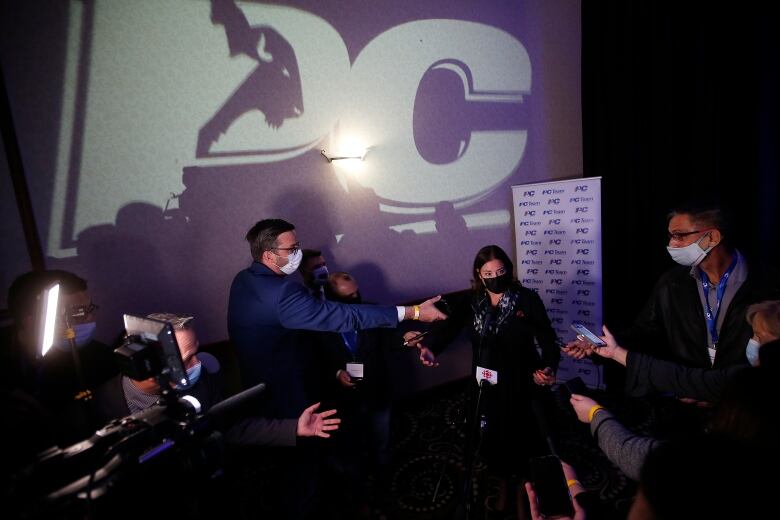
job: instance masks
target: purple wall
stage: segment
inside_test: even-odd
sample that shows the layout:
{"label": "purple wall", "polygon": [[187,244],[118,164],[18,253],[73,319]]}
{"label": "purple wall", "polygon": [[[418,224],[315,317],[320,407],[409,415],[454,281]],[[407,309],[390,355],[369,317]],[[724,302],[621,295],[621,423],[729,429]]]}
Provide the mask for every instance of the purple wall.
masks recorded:
{"label": "purple wall", "polygon": [[[554,1],[315,1],[272,4],[224,1],[97,1],[4,2],[0,12],[2,61],[37,221],[50,267],[67,268],[87,278],[100,309],[99,335],[107,340],[120,329],[122,312],[181,311],[197,315],[203,342],[225,339],[227,291],[234,273],[251,262],[244,232],[260,218],[281,217],[295,223],[303,246],[324,249],[331,267],[355,273],[367,299],[394,302],[467,287],[472,257],[481,246],[493,242],[513,251],[510,185],[581,176],[580,53],[580,2]],[[360,164],[328,163],[319,153],[348,154],[351,147],[368,153]],[[21,250],[3,246],[3,284],[11,283]]]}

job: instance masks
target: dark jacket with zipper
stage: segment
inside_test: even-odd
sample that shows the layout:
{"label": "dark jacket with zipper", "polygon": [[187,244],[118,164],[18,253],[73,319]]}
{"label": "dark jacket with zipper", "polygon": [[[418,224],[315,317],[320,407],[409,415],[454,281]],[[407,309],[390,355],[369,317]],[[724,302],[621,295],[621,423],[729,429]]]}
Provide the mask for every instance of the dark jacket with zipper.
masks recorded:
{"label": "dark jacket with zipper", "polygon": [[686,266],[675,267],[663,274],[656,284],[648,301],[632,327],[617,335],[619,343],[626,348],[683,364],[690,367],[717,368],[746,364],[745,347],[753,332],[745,317],[747,308],[753,303],[780,298],[780,286],[776,278],[748,264],[748,275],[728,306],[720,330],[714,364],[710,363],[707,345],[708,338],[703,308],[698,290],[697,279],[690,275],[691,268]]}

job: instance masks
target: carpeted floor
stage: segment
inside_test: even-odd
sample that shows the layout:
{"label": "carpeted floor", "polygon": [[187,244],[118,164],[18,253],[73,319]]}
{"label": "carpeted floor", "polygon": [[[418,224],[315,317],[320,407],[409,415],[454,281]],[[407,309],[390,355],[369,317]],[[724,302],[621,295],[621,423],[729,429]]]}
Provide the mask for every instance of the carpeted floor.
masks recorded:
{"label": "carpeted floor", "polygon": [[[394,410],[392,433],[393,443],[393,460],[384,513],[385,518],[398,520],[449,519],[456,517],[463,502],[464,446],[466,428],[463,419],[467,403],[467,381],[460,381],[435,390],[416,400],[398,404]],[[608,461],[593,440],[586,425],[579,423],[567,400],[556,392],[553,409],[548,411],[559,455],[576,469],[580,480],[589,491],[599,497],[601,517],[609,519],[625,518],[635,491],[635,483],[626,477]],[[503,513],[495,512],[492,507],[498,494],[498,481],[489,474],[481,460],[476,461],[473,479],[474,492],[476,497],[472,518],[516,519],[515,505],[510,501]],[[641,431],[652,421],[651,407],[642,408],[642,404],[617,402],[602,392],[594,391],[591,396],[607,405],[632,428]]]}
{"label": "carpeted floor", "polygon": [[[372,518],[392,520],[428,520],[462,518],[465,432],[464,414],[467,407],[468,379],[441,386],[394,406],[392,422],[392,455],[386,482],[381,484],[365,480],[367,494],[357,498],[374,506],[355,512],[355,496],[343,495],[345,487],[336,474],[326,472],[320,483],[320,499],[316,508],[315,518]],[[576,469],[579,479],[596,500],[598,514],[589,517],[607,520],[622,520],[626,517],[637,486],[607,460],[594,441],[587,426],[578,421],[566,397],[553,391],[554,398],[547,411],[551,431],[555,433],[558,455]],[[262,454],[257,463],[242,459],[242,471],[230,484],[231,499],[221,502],[222,506],[230,504],[230,518],[278,518],[277,514],[268,509],[279,470]],[[656,424],[665,420],[663,409],[641,400],[629,400],[593,390],[591,396],[616,414],[625,425],[642,434],[657,434]],[[483,461],[477,459],[472,482],[476,498],[469,518],[511,520],[517,517],[513,493],[508,493],[510,500],[503,512],[493,511],[498,492],[498,481],[488,473]]]}

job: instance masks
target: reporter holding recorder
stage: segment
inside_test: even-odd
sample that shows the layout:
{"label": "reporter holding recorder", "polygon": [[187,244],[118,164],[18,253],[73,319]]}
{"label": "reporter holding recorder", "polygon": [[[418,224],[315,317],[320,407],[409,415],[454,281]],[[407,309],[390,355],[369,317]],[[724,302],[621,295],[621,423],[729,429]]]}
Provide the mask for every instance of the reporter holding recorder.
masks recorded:
{"label": "reporter holding recorder", "polygon": [[[472,290],[460,299],[450,301],[452,316],[422,340],[414,342],[425,356],[424,364],[435,365],[435,355],[454,339],[465,326],[469,326],[473,353],[472,367],[475,377],[472,389],[476,396],[478,392],[478,379],[484,378],[485,368],[490,374],[491,384],[482,389],[480,414],[471,412],[469,416],[485,416],[487,426],[480,450],[491,472],[498,476],[501,483],[499,498],[493,506],[499,511],[506,508],[506,482],[516,478],[518,497],[518,518],[528,518],[527,501],[524,497],[525,489],[521,484],[527,477],[529,457],[549,452],[538,427],[531,404],[555,382],[555,373],[560,357],[555,334],[543,304],[537,293],[522,286],[513,276],[513,262],[499,246],[489,245],[479,250],[473,262]],[[410,331],[403,337],[407,341],[420,332]],[[541,357],[534,346],[535,340],[542,349]],[[430,350],[424,345],[428,340],[431,346]]]}
{"label": "reporter holding recorder", "polygon": [[753,304],[746,309],[746,320],[754,333],[745,346],[745,356],[750,365],[739,365],[720,368],[707,368],[691,367],[621,347],[605,325],[603,329],[604,334],[601,338],[605,346],[598,348],[594,346],[593,341],[581,336],[564,347],[563,352],[577,360],[595,354],[602,358],[613,360],[626,368],[626,394],[633,397],[639,397],[656,393],[671,392],[684,399],[702,404],[711,403],[719,401],[728,383],[741,373],[759,365],[762,357],[767,358],[769,365],[776,365],[772,353],[777,351],[780,344],[780,300],[770,300]]}

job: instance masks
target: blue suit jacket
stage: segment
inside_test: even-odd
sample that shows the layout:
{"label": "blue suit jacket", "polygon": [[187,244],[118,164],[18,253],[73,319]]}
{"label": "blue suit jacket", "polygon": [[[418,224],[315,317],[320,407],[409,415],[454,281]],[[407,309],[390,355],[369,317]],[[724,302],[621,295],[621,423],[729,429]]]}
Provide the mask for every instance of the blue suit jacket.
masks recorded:
{"label": "blue suit jacket", "polygon": [[301,330],[329,331],[338,332],[379,327],[395,327],[398,322],[397,310],[394,306],[348,305],[314,299],[302,285],[274,272],[259,262],[253,262],[251,266],[237,274],[231,286],[228,313],[228,330],[239,359],[242,383],[246,387],[265,381],[267,388],[263,416],[278,418],[295,418],[309,404],[305,386],[305,372],[309,359],[307,351],[310,346]]}

